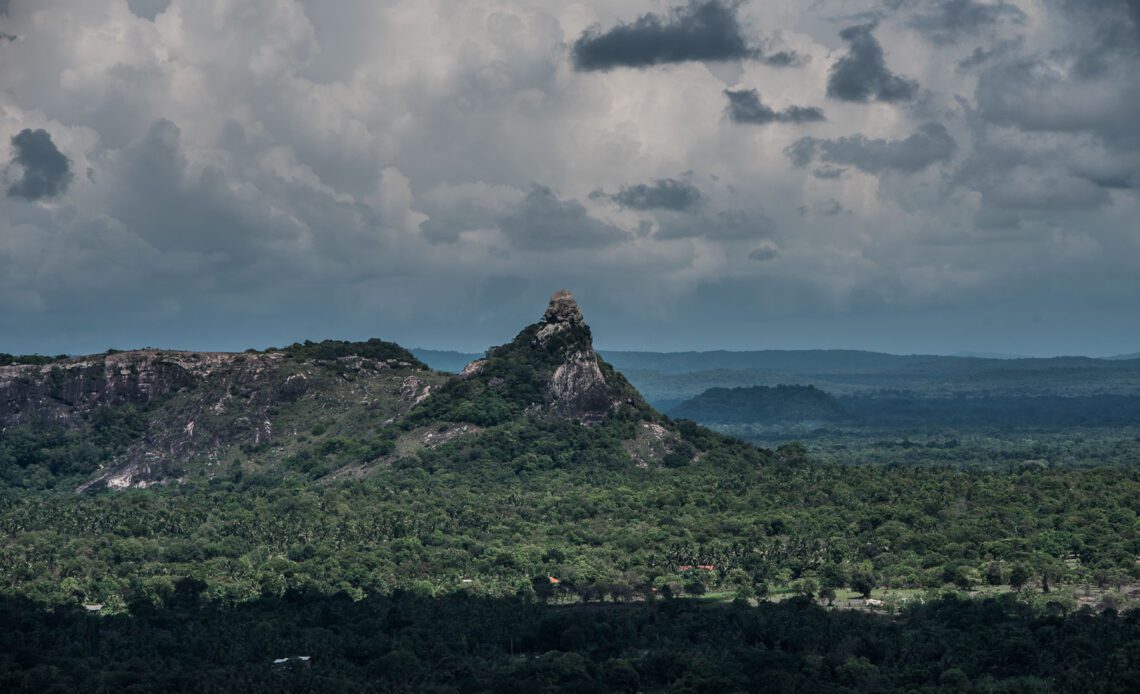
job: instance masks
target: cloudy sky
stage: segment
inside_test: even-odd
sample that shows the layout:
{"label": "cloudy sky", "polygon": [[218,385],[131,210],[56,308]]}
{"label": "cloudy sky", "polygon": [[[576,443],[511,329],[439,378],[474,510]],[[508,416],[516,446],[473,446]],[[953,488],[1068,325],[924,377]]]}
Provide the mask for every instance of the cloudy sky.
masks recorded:
{"label": "cloudy sky", "polygon": [[696,0],[687,4],[652,0],[385,0],[0,0],[0,351],[57,353],[137,346],[237,349],[304,339],[382,337],[410,346],[482,350],[538,317],[555,288],[574,290],[602,347],[663,350],[846,347],[900,352],[1115,353],[1140,351],[1140,0]]}

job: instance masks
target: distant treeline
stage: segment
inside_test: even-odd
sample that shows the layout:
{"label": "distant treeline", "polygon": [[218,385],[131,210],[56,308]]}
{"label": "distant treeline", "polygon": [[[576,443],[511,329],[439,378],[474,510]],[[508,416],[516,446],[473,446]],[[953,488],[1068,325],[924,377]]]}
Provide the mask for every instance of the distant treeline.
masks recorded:
{"label": "distant treeline", "polygon": [[272,348],[266,351],[283,351],[289,359],[296,361],[331,361],[346,357],[359,357],[381,361],[394,360],[407,363],[419,368],[427,368],[427,366],[406,349],[396,343],[373,338],[364,341],[325,340],[318,342],[308,340],[290,345],[279,350]]}
{"label": "distant treeline", "polygon": [[68,359],[68,355],[64,354],[53,356],[48,356],[36,354],[32,355],[16,355],[5,353],[0,353],[0,366],[13,365],[44,365]]}
{"label": "distant treeline", "polygon": [[670,415],[710,424],[750,424],[773,425],[804,423],[834,423],[881,428],[946,427],[1047,427],[1070,426],[1128,426],[1140,422],[1140,395],[1041,396],[967,395],[937,398],[904,391],[879,391],[835,397],[813,386],[753,386],[741,388],[713,388],[671,409]]}

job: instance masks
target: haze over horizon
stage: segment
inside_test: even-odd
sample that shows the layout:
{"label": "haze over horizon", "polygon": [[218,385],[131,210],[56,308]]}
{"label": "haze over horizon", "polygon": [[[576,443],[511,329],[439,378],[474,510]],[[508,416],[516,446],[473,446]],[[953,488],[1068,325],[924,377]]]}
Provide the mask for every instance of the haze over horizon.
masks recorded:
{"label": "haze over horizon", "polygon": [[378,337],[412,347],[481,352],[537,319],[554,289],[574,290],[601,349],[662,351],[844,348],[897,353],[1115,356],[1140,351],[1140,130],[1140,5],[1132,0],[959,0],[689,1],[483,2],[260,0],[0,0],[0,352],[85,353],[150,345],[184,349],[239,350],[309,339]]}

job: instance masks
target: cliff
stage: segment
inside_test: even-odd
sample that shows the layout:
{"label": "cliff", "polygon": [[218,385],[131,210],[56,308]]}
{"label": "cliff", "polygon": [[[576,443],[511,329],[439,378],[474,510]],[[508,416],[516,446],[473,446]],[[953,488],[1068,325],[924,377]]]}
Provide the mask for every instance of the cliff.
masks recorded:
{"label": "cliff", "polygon": [[[375,436],[404,414],[445,378],[429,371],[403,350],[388,355],[390,343],[375,341],[364,343],[308,343],[276,352],[220,353],[138,350],[60,360],[46,365],[0,366],[0,435],[65,435],[81,444],[90,437],[105,412],[129,409],[143,421],[140,432],[109,456],[100,456],[100,467],[78,489],[104,485],[114,488],[149,485],[178,479],[188,471],[248,464],[254,469],[266,469],[321,439],[312,430],[328,431],[332,437],[349,433]],[[377,345],[386,346],[379,355]]]}

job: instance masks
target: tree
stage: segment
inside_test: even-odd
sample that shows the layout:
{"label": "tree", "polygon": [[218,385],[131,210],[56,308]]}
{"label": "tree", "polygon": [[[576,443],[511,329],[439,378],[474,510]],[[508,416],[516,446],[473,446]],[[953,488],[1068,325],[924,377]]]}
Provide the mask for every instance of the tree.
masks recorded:
{"label": "tree", "polygon": [[1005,573],[1003,564],[998,561],[992,561],[987,566],[985,572],[985,578],[988,585],[997,586],[1005,582]]}
{"label": "tree", "polygon": [[547,575],[539,575],[532,578],[531,583],[534,593],[538,600],[544,603],[554,596],[555,592],[555,587]]}
{"label": "tree", "polygon": [[1042,593],[1049,593],[1051,589],[1050,581],[1056,583],[1060,581],[1066,572],[1066,568],[1064,564],[1052,556],[1042,553],[1038,553],[1034,560],[1036,571],[1041,579]]}
{"label": "tree", "polygon": [[612,691],[623,692],[633,694],[641,688],[640,675],[631,663],[624,659],[611,659],[604,664],[603,671],[603,680]]}
{"label": "tree", "polygon": [[869,571],[863,569],[859,569],[852,572],[850,583],[851,588],[857,592],[865,599],[869,598],[872,592],[877,586],[874,575]]}
{"label": "tree", "polygon": [[1014,591],[1019,592],[1025,587],[1031,575],[1029,569],[1023,564],[1018,563],[1014,566],[1010,572],[1009,577],[1009,584]]}

